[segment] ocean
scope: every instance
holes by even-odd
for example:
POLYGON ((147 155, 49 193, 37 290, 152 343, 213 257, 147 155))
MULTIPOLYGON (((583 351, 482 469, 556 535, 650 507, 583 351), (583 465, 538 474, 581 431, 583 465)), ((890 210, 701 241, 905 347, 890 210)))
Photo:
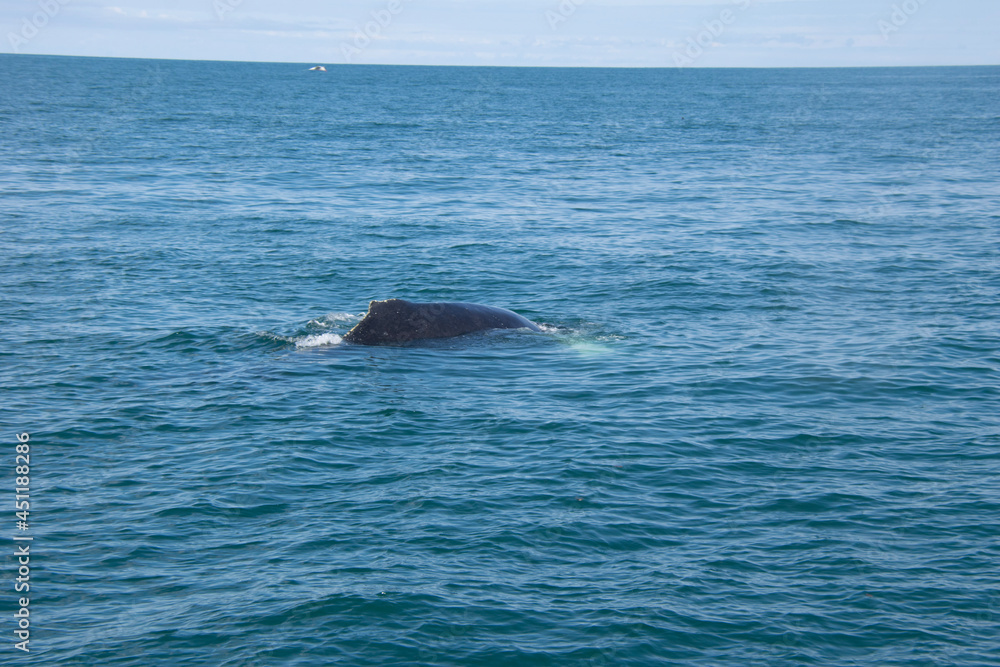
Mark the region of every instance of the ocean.
POLYGON ((0 630, 5 664, 134 666, 407 665, 1000 665, 1000 68, 788 69, 570 69, 347 66, 169 61, 0 55, 0 356, 3 541, 0 630), (508 308, 538 323, 543 331, 505 330, 379 348, 341 340, 375 299, 478 302, 508 308), (15 518, 17 433, 30 442, 30 514, 15 518), (30 592, 15 592, 22 545, 30 545, 30 592), (15 648, 21 608, 30 610, 30 654, 15 648))

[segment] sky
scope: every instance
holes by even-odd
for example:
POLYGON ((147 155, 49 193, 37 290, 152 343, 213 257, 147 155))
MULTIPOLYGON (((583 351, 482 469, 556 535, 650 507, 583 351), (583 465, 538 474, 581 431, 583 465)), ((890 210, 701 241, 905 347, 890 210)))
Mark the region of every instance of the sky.
POLYGON ((331 64, 345 63, 374 64, 638 67, 752 67, 1000 65, 1000 0, 169 0, 0 0, 0 51, 9 53, 331 64))

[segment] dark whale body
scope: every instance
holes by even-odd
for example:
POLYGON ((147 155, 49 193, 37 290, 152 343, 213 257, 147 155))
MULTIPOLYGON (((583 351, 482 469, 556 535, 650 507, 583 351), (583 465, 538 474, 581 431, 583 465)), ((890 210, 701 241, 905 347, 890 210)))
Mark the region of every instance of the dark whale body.
POLYGON ((453 337, 481 330, 525 328, 540 332, 539 326, 519 315, 506 309, 470 303, 451 302, 418 303, 400 299, 389 299, 382 301, 371 301, 366 316, 342 338, 347 342, 368 345, 389 345, 422 339, 453 337))

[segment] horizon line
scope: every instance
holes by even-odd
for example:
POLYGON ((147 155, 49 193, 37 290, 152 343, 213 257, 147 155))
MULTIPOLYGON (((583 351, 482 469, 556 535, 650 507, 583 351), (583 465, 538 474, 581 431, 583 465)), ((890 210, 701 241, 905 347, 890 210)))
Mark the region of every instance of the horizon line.
POLYGON ((946 64, 924 65, 835 65, 725 66, 629 65, 514 65, 492 64, 431 64, 409 63, 356 63, 301 61, 236 60, 119 56, 19 53, 3 51, 0 56, 109 59, 124 60, 148 60, 172 62, 201 62, 255 64, 322 65, 329 67, 420 67, 467 68, 542 69, 610 69, 675 70, 770 70, 797 69, 805 70, 846 69, 906 69, 1000 67, 1000 63, 990 64, 970 64, 954 65, 946 64))

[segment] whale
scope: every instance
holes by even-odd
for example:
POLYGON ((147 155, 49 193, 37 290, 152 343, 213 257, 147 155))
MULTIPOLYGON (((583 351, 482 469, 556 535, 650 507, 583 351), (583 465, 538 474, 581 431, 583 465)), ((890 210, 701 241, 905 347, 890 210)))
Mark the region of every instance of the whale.
POLYGON ((343 336, 343 340, 350 343, 365 345, 394 345, 416 340, 454 337, 470 333, 494 329, 527 329, 537 332, 542 331, 535 323, 507 309, 473 303, 457 302, 437 302, 423 303, 395 298, 371 301, 367 312, 361 321, 343 336))

